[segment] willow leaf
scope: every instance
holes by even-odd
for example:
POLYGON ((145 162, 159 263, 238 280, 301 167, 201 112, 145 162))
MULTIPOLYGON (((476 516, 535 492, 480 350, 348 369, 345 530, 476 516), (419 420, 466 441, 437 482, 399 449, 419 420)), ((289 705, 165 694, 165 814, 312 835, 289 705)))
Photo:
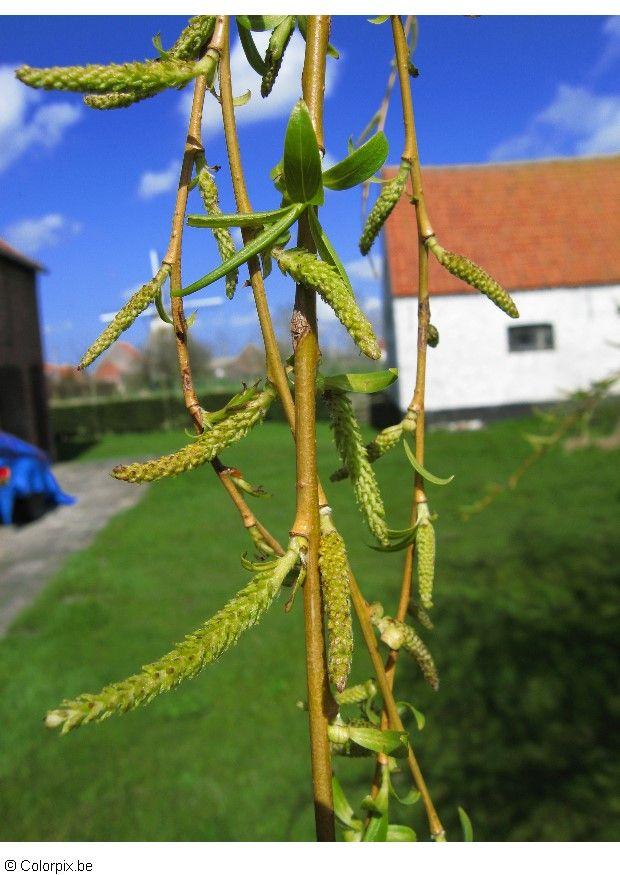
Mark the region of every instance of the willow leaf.
POLYGON ((186 222, 192 227, 220 228, 235 227, 247 227, 251 228, 260 227, 276 221, 288 214, 291 210, 291 206, 284 207, 269 211, 246 213, 208 215, 202 214, 189 214, 186 222))
POLYGON ((257 48, 253 38, 251 34, 251 30, 241 24, 238 16, 236 21, 240 42, 248 62, 258 75, 262 77, 266 71, 267 67, 257 48))
POLYGON ((404 440, 403 444, 408 458, 412 466, 418 474, 419 474, 426 480, 436 485, 443 486, 447 485, 454 479, 454 475, 451 475, 447 478, 441 478, 432 474, 418 461, 406 442, 404 440))
POLYGON ((315 132, 307 106, 302 99, 295 104, 288 121, 285 136, 283 160, 283 169, 287 192, 293 201, 300 203, 311 203, 319 206, 323 201, 323 193, 321 159, 315 132))
POLYGON ((463 808, 459 806, 458 811, 460 821, 463 833, 464 842, 473 842, 473 827, 469 817, 463 808))
POLYGON ((324 172, 322 176, 324 185, 332 190, 344 190, 355 186, 364 182, 374 175, 384 164, 388 155, 388 142, 383 132, 378 132, 358 148, 353 150, 346 158, 334 165, 324 172))
POLYGON ((280 24, 287 16, 283 15, 236 15, 237 23, 247 30, 258 32, 272 30, 280 24))
POLYGON ((275 240, 296 221, 308 205, 297 203, 290 207, 286 214, 277 222, 270 226, 257 236, 233 256, 222 263, 215 269, 190 285, 180 290, 176 290, 170 294, 176 297, 181 297, 202 289, 216 281, 260 253, 263 250, 273 245, 275 240))

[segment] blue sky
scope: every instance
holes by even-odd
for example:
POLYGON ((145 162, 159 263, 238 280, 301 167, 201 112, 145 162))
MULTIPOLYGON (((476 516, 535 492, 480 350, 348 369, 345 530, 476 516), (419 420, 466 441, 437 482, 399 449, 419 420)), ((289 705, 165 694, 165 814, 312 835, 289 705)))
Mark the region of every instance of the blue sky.
MULTIPOLYGON (((165 249, 187 114, 187 92, 169 92, 127 110, 105 113, 84 108, 79 95, 33 92, 15 81, 11 70, 21 63, 47 65, 140 59, 153 54, 149 39, 160 30, 167 47, 186 21, 180 17, 0 17, 0 236, 44 263, 50 272, 41 278, 40 295, 47 356, 50 361, 74 362, 100 329, 99 314, 119 308, 127 294, 149 278, 149 248, 165 249)), ((620 17, 422 17, 415 59, 422 75, 413 83, 422 163, 450 164, 620 152, 620 17)), ((330 60, 325 124, 328 153, 336 159, 345 156, 347 138, 360 132, 381 101, 391 57, 390 26, 372 27, 364 17, 336 16, 331 39, 341 52, 340 61, 330 60)), ((303 48, 297 36, 291 44, 272 98, 261 100, 256 75, 240 62, 238 46, 232 51, 236 93, 252 89, 251 103, 238 110, 241 144, 253 205, 264 210, 279 205, 267 173, 279 158, 286 118, 297 97, 303 48)), ((327 194, 323 220, 371 317, 379 318, 380 286, 357 251, 360 221, 360 191, 327 194)), ((195 331, 221 354, 234 352, 258 334, 248 291, 240 288, 234 301, 200 311, 195 331)), ((188 282, 207 272, 216 257, 208 232, 191 228, 186 234, 184 279, 188 282)), ((217 105, 211 97, 207 102, 205 133, 208 162, 225 165, 225 146, 217 127, 217 105)), ((276 270, 267 285, 276 318, 284 320, 293 291, 276 270)), ((397 92, 386 126, 391 161, 397 161, 402 143, 397 92)), ((346 335, 323 313, 322 330, 328 343, 346 343, 346 335)), ((224 170, 218 175, 224 210, 235 209, 224 170)), ((126 336, 138 345, 145 338, 148 320, 142 319, 126 336)), ((204 294, 222 296, 223 288, 217 283, 204 294)))

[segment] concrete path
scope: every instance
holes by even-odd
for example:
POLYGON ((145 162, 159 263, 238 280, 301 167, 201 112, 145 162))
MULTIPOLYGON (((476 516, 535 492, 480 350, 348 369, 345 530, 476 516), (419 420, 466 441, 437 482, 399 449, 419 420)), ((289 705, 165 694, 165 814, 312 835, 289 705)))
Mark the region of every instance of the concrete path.
POLYGON ((134 506, 145 493, 144 487, 138 488, 115 480, 108 474, 117 461, 73 463, 56 464, 53 469, 62 489, 78 499, 75 505, 55 508, 37 521, 20 527, 0 525, 0 636, 4 634, 17 614, 35 598, 70 554, 87 546, 108 520, 120 511, 134 506))

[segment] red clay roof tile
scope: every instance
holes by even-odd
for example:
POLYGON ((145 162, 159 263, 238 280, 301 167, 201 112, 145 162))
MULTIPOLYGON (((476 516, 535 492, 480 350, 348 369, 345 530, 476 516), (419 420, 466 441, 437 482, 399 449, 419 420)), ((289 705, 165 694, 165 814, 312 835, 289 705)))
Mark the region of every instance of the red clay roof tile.
MULTIPOLYGON (((513 163, 423 168, 423 183, 431 220, 440 242, 446 248, 468 257, 485 269, 509 290, 520 290, 593 285, 608 285, 620 282, 620 155, 616 156, 513 163)), ((404 195, 385 225, 385 249, 392 295, 405 296, 417 294, 417 252, 413 209, 404 195)), ((447 272, 431 256, 430 263, 430 289, 432 294, 450 294, 470 292, 470 288, 447 272)), ((385 176, 392 177, 397 168, 387 168, 385 176)))

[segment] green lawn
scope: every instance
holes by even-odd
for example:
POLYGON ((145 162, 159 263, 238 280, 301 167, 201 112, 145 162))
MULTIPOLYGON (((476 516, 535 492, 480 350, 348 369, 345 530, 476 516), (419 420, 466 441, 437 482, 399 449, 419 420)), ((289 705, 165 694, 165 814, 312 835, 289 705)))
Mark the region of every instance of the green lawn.
MULTIPOLYGON (((208 467, 150 487, 139 505, 115 518, 87 550, 75 555, 0 643, 1 722, 0 763, 0 839, 9 840, 302 840, 312 838, 306 718, 294 705, 304 694, 303 630, 300 600, 288 616, 279 604, 222 659, 196 679, 138 711, 60 737, 42 726, 44 712, 64 698, 120 678, 160 655, 224 603, 249 578, 238 562, 249 543, 233 509, 208 467)), ((441 815, 456 839, 456 805, 467 808, 480 840, 618 839, 618 769, 611 726, 618 710, 617 659, 619 553, 617 531, 620 468, 618 451, 555 452, 527 475, 518 492, 501 498, 485 513, 463 524, 454 510, 514 468, 528 449, 521 436, 531 422, 505 422, 478 433, 429 435, 428 466, 436 473, 457 475, 451 487, 430 489, 433 508, 439 512, 436 630, 426 634, 443 679, 438 695, 425 689, 412 665, 402 664, 398 689, 427 713, 427 727, 413 738, 441 815)), ((293 514, 293 448, 285 426, 269 422, 224 456, 275 495, 254 505, 266 524, 284 541, 293 514)), ((402 555, 383 555, 364 547, 367 538, 346 482, 329 487, 333 507, 367 598, 381 598, 391 611, 397 595, 402 555)), ((392 526, 406 522, 411 476, 400 448, 377 464, 392 526)), ((182 434, 157 433, 108 437, 81 458, 90 459, 164 452, 184 441, 182 434)), ((353 799, 360 800, 368 783, 369 761, 337 761, 336 768, 353 799)), ((327 427, 319 426, 319 445, 324 479, 337 464, 327 427)), ((358 634, 354 678, 370 675, 358 634)), ((399 812, 426 836, 420 809, 399 812)))

